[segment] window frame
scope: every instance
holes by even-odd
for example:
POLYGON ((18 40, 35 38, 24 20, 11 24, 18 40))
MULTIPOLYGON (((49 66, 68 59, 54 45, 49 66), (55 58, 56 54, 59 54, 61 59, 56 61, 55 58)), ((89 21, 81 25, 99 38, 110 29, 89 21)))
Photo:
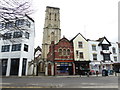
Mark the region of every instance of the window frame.
POLYGON ((23 45, 19 44, 13 44, 12 47, 11 51, 21 51, 21 46, 23 45))
POLYGON ((84 56, 83 52, 79 52, 79 55, 80 59, 84 59, 84 56))
POLYGON ((97 54, 93 54, 93 60, 97 60, 97 54), (96 55, 96 56, 95 57, 95 55, 96 55))
POLYGON ((96 45, 92 45, 92 51, 96 51, 96 45))
POLYGON ((83 48, 83 42, 82 41, 78 41, 78 48, 83 48))
POLYGON ((106 62, 106 60, 110 60, 110 54, 103 54, 103 58, 106 62))
POLYGON ((24 44, 24 51, 28 52, 29 48, 30 47, 26 44, 24 44))
POLYGON ((23 32, 21 31, 15 31, 13 34, 13 38, 21 38, 23 36, 23 32))
POLYGON ((9 52, 10 50, 10 45, 3 45, 1 49, 1 52, 9 52))
POLYGON ((109 50, 109 45, 107 44, 102 44, 102 50, 109 50))

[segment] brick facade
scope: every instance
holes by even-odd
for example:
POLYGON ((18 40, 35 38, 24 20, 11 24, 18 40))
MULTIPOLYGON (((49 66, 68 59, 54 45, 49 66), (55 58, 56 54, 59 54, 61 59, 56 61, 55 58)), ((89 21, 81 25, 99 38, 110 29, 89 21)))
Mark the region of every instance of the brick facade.
MULTIPOLYGON (((54 42, 52 42, 49 48, 49 52, 47 56, 47 59, 50 65, 50 63, 53 65, 54 69, 54 75, 67 75, 65 74, 69 75, 73 75, 75 70, 74 69, 74 60, 73 47, 72 43, 67 39, 64 37, 62 39, 61 38, 57 44, 54 44, 54 42)), ((48 69, 48 71, 49 73, 47 74, 51 75, 49 74, 50 72, 51 70, 52 73, 52 70, 49 69, 50 68, 51 68, 49 65, 48 69)))

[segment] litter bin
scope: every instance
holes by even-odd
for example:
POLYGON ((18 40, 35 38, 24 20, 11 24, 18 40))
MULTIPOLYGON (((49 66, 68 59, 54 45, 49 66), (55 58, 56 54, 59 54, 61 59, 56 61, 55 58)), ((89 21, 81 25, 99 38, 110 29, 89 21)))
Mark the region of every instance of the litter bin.
POLYGON ((108 71, 106 70, 102 70, 102 76, 108 76, 108 71))

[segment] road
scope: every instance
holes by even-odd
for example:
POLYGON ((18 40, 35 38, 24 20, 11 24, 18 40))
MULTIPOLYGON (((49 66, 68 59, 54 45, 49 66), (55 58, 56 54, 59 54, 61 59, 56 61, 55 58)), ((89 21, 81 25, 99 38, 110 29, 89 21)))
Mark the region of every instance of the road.
POLYGON ((35 76, 37 77, 20 77, 22 78, 18 77, 6 77, 2 78, 2 84, 1 82, 0 87, 7 88, 118 88, 118 77, 112 76, 106 77, 98 76, 100 77, 93 76, 95 77, 84 77, 86 76, 81 77, 77 76, 73 77, 55 76, 53 77, 47 76, 41 77, 37 76, 39 77, 35 76))

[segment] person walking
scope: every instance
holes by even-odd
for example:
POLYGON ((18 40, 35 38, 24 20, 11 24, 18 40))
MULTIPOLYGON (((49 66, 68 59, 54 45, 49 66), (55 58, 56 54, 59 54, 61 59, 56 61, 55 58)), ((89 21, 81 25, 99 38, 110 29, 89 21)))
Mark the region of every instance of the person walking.
POLYGON ((97 70, 96 72, 96 76, 98 76, 99 72, 97 70))

